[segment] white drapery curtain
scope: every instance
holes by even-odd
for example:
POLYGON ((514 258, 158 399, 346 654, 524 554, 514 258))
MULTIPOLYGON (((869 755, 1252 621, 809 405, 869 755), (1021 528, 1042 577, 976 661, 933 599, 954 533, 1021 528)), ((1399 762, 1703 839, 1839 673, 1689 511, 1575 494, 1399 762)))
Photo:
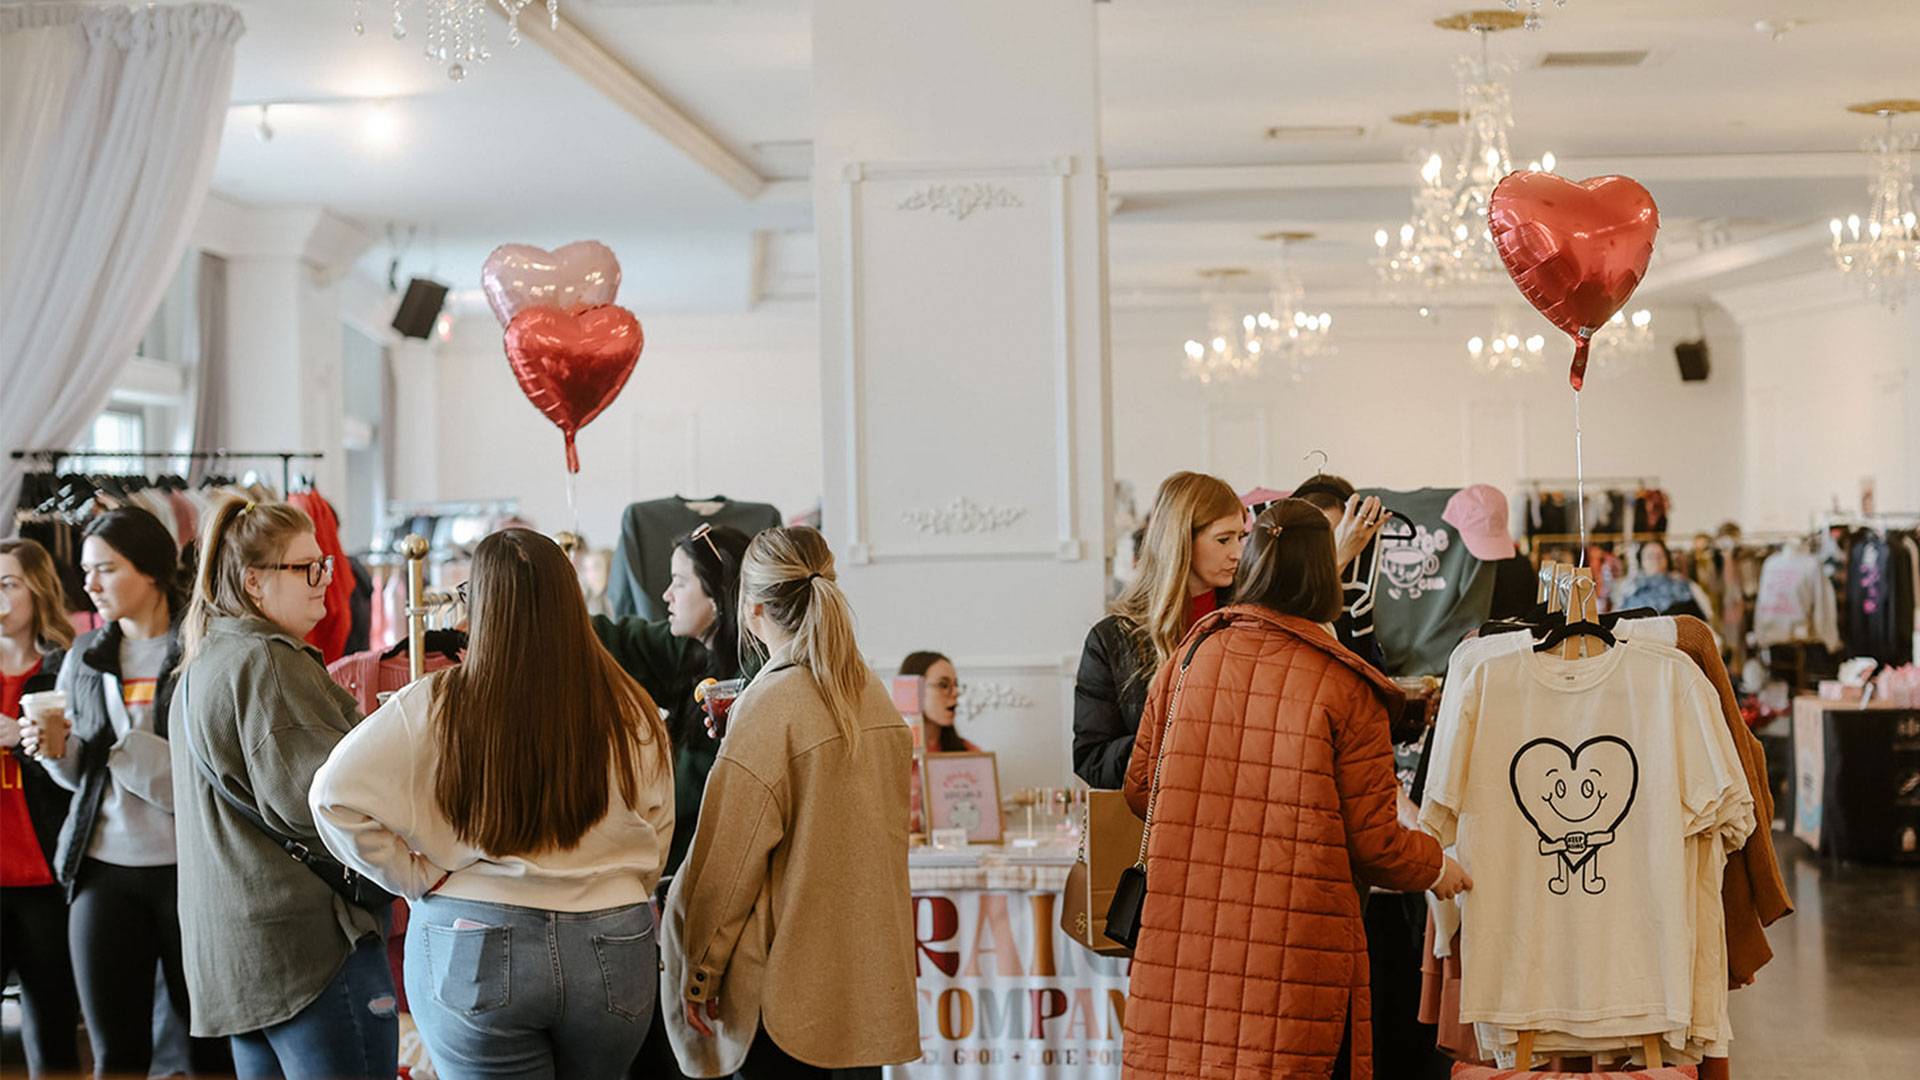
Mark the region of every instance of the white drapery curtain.
MULTIPOLYGON (((231 90, 235 43, 245 28, 237 11, 222 3, 134 9, 71 4, 0 7, 0 385, 0 449, 73 446, 101 410, 167 288, 207 194, 231 90)), ((24 464, 0 456, 0 507, 9 531, 24 464)))

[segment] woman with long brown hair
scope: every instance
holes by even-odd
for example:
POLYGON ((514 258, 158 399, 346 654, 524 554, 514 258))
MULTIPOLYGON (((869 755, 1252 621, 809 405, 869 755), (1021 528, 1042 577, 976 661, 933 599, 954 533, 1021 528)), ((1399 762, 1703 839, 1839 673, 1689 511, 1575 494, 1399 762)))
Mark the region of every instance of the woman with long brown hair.
POLYGON ((184 647, 171 743, 180 869, 179 908, 194 1035, 228 1039, 240 1079, 384 1080, 397 1069, 398 1023, 383 937, 389 902, 374 910, 344 900, 317 874, 288 855, 288 841, 317 849, 320 840, 308 805, 309 786, 330 752, 362 718, 354 698, 332 682, 307 636, 324 617, 335 563, 322 552, 312 519, 293 505, 229 498, 206 517, 193 596, 182 629, 184 647))
POLYGON ((1152 680, 1144 723, 1123 786, 1129 805, 1149 821, 1146 901, 1131 969, 1123 1058, 1128 1077, 1269 1076, 1312 1078, 1370 1076, 1367 945, 1362 923, 1362 886, 1453 895, 1472 883, 1432 838, 1398 822, 1388 716, 1402 701, 1398 687, 1337 641, 1330 625, 1343 606, 1332 524, 1318 507, 1290 498, 1265 510, 1256 521, 1230 606, 1199 620, 1152 680))
POLYGON ((55 878, 57 838, 68 812, 69 796, 20 745, 21 697, 54 689, 65 651, 75 638, 55 564, 47 551, 32 539, 0 539, 0 982, 19 974, 23 1005, 22 1036, 29 1077, 75 1072, 81 1067, 76 1036, 79 1008, 68 949, 67 901, 55 878))
POLYGON ((487 537, 475 549, 469 586, 471 640, 465 662, 401 690, 338 746, 312 786, 312 807, 327 847, 342 861, 413 903, 404 964, 409 1003, 437 1070, 447 1080, 504 1076, 621 1077, 644 1039, 657 989, 657 948, 648 900, 665 861, 674 825, 669 739, 655 704, 596 639, 570 562, 557 544, 535 532, 510 528, 487 537))
POLYGON ((1132 582, 1088 634, 1076 678, 1072 752, 1075 773, 1093 788, 1114 789, 1121 786, 1141 716, 1149 679, 1195 621, 1225 602, 1241 557, 1245 534, 1245 508, 1225 481, 1201 473, 1179 471, 1161 483, 1152 508, 1132 582))
POLYGON ((812 528, 774 528, 755 537, 741 566, 741 624, 772 656, 733 707, 690 853, 668 896, 669 952, 662 986, 680 1000, 666 1009, 675 1049, 687 1072, 705 1077, 737 1073, 741 1080, 880 1077, 881 1067, 920 1057, 910 888, 907 865, 912 738, 886 689, 860 656, 849 606, 825 540, 812 528))

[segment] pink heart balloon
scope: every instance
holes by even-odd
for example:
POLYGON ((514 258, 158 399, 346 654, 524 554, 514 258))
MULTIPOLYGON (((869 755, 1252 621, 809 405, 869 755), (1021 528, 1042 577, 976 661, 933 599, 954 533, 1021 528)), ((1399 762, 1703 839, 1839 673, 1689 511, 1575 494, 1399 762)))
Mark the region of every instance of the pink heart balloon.
POLYGON ((569 243, 552 252, 531 245, 509 244, 498 247, 489 255, 482 267, 482 287, 490 307, 503 327, 507 326, 520 311, 531 306, 547 306, 570 312, 613 303, 617 295, 621 278, 619 263, 613 252, 601 242, 588 240, 569 243))

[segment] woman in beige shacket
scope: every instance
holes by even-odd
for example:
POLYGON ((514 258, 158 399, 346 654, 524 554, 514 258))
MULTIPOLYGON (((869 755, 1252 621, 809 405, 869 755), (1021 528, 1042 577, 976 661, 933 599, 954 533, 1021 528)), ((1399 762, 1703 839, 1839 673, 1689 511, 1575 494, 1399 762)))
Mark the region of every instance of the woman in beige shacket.
POLYGON ((817 531, 800 528, 763 531, 748 549, 741 568, 741 622, 773 655, 733 708, 716 765, 709 778, 691 852, 669 895, 663 997, 684 1002, 665 1011, 676 1054, 689 1075, 794 1076, 879 1077, 880 1067, 920 1056, 907 856, 912 737, 886 690, 859 655, 847 600, 835 582, 832 554, 817 531))

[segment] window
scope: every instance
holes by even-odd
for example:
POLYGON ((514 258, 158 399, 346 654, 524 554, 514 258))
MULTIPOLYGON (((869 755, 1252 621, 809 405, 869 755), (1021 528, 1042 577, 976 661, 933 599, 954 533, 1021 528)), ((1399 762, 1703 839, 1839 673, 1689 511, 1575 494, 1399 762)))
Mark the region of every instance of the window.
MULTIPOLYGON (((84 449, 102 451, 141 451, 145 449, 145 418, 141 412, 110 408, 96 417, 84 449)), ((79 471, 93 473, 140 474, 146 471, 145 463, 140 458, 118 457, 84 457, 73 460, 71 467, 79 471)))

